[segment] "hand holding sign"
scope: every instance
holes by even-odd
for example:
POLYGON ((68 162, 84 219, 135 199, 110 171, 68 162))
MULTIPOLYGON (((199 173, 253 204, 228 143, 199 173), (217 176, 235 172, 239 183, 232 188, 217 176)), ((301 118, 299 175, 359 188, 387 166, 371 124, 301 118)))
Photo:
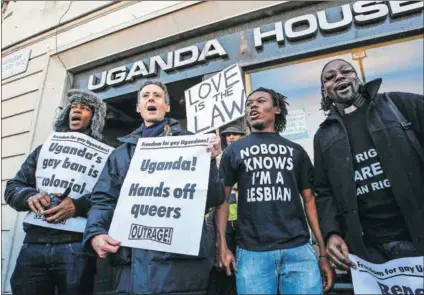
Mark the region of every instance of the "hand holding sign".
POLYGON ((27 203, 31 211, 37 214, 43 214, 44 208, 50 205, 50 198, 46 192, 41 192, 39 193, 34 195, 30 197, 27 201, 27 203))
POLYGON ((209 138, 208 146, 207 147, 207 151, 210 151, 211 153, 211 158, 213 159, 217 157, 221 152, 221 142, 219 137, 215 134, 211 134, 209 138))
POLYGON ((219 140, 216 135, 190 135, 188 136, 180 136, 149 138, 139 139, 123 184, 108 234, 121 242, 121 246, 190 255, 199 255, 208 185, 209 173, 211 163, 210 159, 219 153, 219 140), (210 149, 211 155, 206 151, 210 149))
POLYGON ((70 197, 66 197, 65 199, 60 202, 60 204, 48 210, 44 211, 44 214, 46 218, 45 220, 50 223, 58 223, 71 217, 74 216, 76 210, 75 206, 70 197))
POLYGON ((348 256, 349 252, 348 247, 344 241, 341 237, 335 234, 332 234, 328 240, 327 245, 327 254, 332 262, 340 269, 343 270, 349 270, 349 267, 356 267, 354 263, 350 261, 348 256))
POLYGON ((104 258, 106 257, 108 253, 116 253, 119 249, 120 242, 112 238, 109 235, 103 234, 94 237, 91 241, 91 245, 94 251, 98 254, 100 258, 104 258))
POLYGON ((77 199, 90 192, 91 192, 113 148, 93 139, 89 136, 78 132, 54 132, 45 142, 41 148, 37 163, 37 168, 35 173, 36 179, 36 188, 43 192, 31 197, 27 203, 32 212, 28 213, 24 220, 25 223, 31 224, 44 227, 75 232, 84 232, 86 220, 83 216, 74 216, 76 208, 72 199, 77 199), (69 198, 64 194, 64 190, 69 192, 69 198))

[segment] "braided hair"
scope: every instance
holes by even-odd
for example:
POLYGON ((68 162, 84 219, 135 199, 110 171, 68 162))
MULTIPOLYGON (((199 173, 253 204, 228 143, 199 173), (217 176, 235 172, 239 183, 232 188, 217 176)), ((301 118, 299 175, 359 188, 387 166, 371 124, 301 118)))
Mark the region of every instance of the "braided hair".
POLYGON ((324 84, 323 79, 324 69, 331 63, 337 61, 341 61, 351 66, 356 76, 359 78, 358 74, 354 66, 350 63, 343 59, 333 59, 325 64, 322 69, 320 77, 321 87, 321 103, 320 101, 321 108, 327 115, 331 109, 333 105, 333 101, 329 98, 324 95, 324 84))
POLYGON ((289 105, 287 101, 287 97, 271 89, 261 87, 251 92, 247 98, 249 98, 253 93, 260 92, 265 92, 269 94, 270 94, 271 98, 272 98, 273 106, 279 108, 280 110, 280 114, 276 114, 274 126, 276 132, 279 133, 283 131, 286 127, 286 119, 288 112, 287 106, 289 105))

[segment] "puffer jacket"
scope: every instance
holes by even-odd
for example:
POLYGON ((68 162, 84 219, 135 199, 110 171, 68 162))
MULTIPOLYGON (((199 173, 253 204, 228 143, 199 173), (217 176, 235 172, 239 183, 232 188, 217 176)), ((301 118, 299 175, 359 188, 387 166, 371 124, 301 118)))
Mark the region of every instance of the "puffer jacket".
MULTIPOLYGON (((120 294, 202 294, 206 293, 209 274, 213 264, 213 244, 212 240, 214 233, 208 231, 204 223, 199 255, 195 256, 182 255, 148 250, 121 247, 117 254, 111 257, 117 273, 115 287, 115 291, 120 294)), ((120 190, 125 178, 138 140, 142 135, 143 126, 127 136, 119 139, 123 144, 112 153, 91 195, 91 208, 88 216, 88 220, 83 242, 86 248, 91 249, 90 241, 93 237, 100 234, 107 234, 119 196, 120 190)), ((219 174, 215 160, 211 160, 206 209, 220 205, 224 200, 224 186, 219 174)), ((167 125, 152 136, 165 136, 187 135, 191 133, 182 130, 178 121, 170 119, 167 125)))

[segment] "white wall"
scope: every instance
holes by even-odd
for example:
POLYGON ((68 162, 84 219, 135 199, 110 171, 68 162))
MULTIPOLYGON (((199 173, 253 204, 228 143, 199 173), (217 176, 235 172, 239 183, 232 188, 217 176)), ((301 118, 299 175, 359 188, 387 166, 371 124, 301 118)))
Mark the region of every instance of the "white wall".
POLYGON ((2 27, 4 35, 2 39, 2 48, 6 47, 21 40, 37 34, 45 30, 50 29, 58 24, 60 18, 66 10, 71 2, 72 2, 70 9, 60 22, 65 22, 77 17, 88 12, 92 11, 113 3, 115 1, 10 1, 7 8, 4 21, 2 27))

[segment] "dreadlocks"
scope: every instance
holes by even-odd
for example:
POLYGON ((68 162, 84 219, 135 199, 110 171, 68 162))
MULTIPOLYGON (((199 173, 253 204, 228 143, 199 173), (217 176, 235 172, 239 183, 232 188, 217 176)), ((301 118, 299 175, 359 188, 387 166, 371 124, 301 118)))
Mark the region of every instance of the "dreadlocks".
POLYGON ((261 87, 251 92, 247 98, 249 98, 253 93, 258 92, 264 92, 269 93, 271 97, 273 102, 273 106, 274 106, 280 109, 280 114, 276 114, 274 126, 276 132, 279 133, 283 131, 285 129, 286 125, 286 118, 288 113, 287 106, 289 105, 287 101, 287 97, 271 89, 261 87))

